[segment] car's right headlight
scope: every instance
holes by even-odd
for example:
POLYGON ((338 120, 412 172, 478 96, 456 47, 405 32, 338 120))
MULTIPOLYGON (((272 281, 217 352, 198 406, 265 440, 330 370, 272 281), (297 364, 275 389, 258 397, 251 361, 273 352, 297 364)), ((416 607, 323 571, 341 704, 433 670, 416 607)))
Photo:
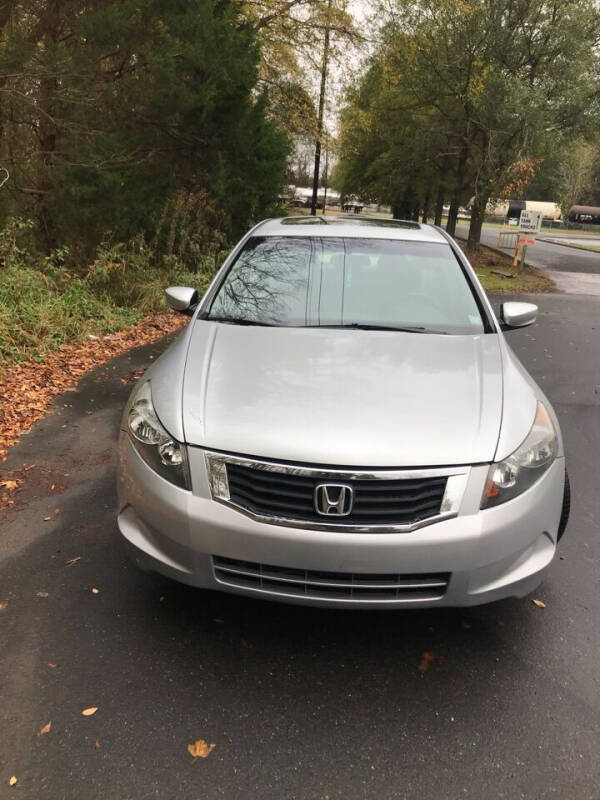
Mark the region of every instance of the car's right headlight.
POLYGON ((131 442, 144 461, 163 478, 176 485, 186 489, 191 488, 185 446, 174 439, 164 428, 158 419, 152 401, 150 381, 146 380, 137 385, 130 400, 129 407, 126 418, 126 426, 131 442))
POLYGON ((544 474, 556 458, 558 447, 556 432, 546 407, 538 401, 537 411, 532 428, 522 444, 507 458, 490 466, 481 502, 481 509, 493 507, 512 499, 526 491, 544 474))

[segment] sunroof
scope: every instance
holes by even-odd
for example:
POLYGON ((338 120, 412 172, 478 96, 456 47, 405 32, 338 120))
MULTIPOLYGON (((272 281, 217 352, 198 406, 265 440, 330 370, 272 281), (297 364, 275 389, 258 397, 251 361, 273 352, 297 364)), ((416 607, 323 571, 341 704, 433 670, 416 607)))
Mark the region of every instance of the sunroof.
POLYGON ((304 225, 325 224, 330 225, 351 224, 361 226, 371 226, 420 230, 421 227, 419 223, 413 221, 399 220, 388 218, 357 216, 348 215, 341 217, 309 216, 294 216, 286 217, 281 219, 281 224, 286 225, 304 225))
POLYGON ((316 216, 293 216, 289 217, 281 218, 281 224, 290 225, 300 225, 323 224, 328 224, 332 221, 328 218, 316 216))

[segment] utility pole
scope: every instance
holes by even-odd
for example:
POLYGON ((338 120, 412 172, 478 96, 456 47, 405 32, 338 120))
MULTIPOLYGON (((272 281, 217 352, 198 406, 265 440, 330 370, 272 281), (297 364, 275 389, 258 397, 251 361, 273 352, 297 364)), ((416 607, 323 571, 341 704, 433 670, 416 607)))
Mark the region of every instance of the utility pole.
POLYGON ((325 160, 324 183, 323 210, 323 214, 327 213, 326 212, 326 208, 328 187, 328 159, 329 147, 327 142, 325 148, 325 160))
POLYGON ((317 126, 317 136, 315 146, 315 152, 313 182, 313 187, 310 214, 316 216, 321 152, 321 142, 323 130, 323 122, 327 74, 330 43, 330 25, 332 0, 328 0, 322 63, 317 126))

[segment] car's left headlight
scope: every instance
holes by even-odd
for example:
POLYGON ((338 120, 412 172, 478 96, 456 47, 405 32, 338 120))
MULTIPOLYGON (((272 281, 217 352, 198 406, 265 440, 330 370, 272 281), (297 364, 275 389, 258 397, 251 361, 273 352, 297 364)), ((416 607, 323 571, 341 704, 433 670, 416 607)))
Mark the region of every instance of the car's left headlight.
POLYGON ((185 447, 174 439, 162 426, 153 407, 150 381, 146 380, 136 387, 130 401, 125 423, 131 442, 144 461, 163 478, 176 485, 190 490, 190 480, 185 447))
POLYGON ((529 433, 521 445, 505 460, 491 464, 488 474, 481 502, 481 509, 493 507, 512 499, 526 491, 542 476, 551 465, 556 457, 558 449, 557 436, 548 412, 542 403, 538 402, 536 417, 529 433))

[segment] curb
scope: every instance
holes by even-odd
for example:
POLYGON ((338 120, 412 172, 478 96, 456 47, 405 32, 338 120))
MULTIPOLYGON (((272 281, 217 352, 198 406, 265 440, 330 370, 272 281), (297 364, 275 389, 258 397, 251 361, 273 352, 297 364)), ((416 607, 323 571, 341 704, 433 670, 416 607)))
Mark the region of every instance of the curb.
MULTIPOLYGON (((554 245, 558 246, 562 246, 567 248, 590 253, 596 255, 600 255, 600 251, 587 248, 579 244, 570 244, 565 242, 557 241, 553 238, 537 237, 537 240, 554 245)), ((583 242, 586 240, 582 238, 581 241, 583 242)))

